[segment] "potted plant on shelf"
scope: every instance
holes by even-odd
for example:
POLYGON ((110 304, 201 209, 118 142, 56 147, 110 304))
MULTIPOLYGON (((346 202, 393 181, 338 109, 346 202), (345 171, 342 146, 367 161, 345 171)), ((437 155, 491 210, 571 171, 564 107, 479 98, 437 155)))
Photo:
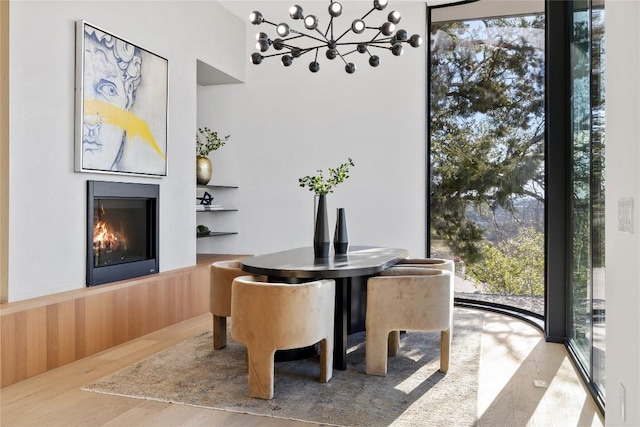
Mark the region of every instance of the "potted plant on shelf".
POLYGON ((199 185, 206 185, 210 181, 212 173, 212 164, 208 156, 211 152, 217 150, 225 144, 231 135, 228 135, 222 138, 219 137, 217 132, 207 127, 203 128, 199 128, 196 137, 196 161, 197 183, 199 185))
MULTIPOLYGON (((318 174, 314 176, 306 176, 298 179, 300 187, 307 188, 319 197, 316 218, 314 236, 314 254, 316 258, 328 258, 330 240, 329 239, 329 232, 326 202, 326 194, 333 193, 333 189, 339 184, 345 181, 349 176, 349 168, 355 165, 350 157, 347 162, 343 163, 337 168, 328 168, 328 177, 325 178, 322 170, 317 170, 318 174)), ((336 229, 336 239, 338 234, 346 236, 346 225, 343 233, 339 233, 336 229)))

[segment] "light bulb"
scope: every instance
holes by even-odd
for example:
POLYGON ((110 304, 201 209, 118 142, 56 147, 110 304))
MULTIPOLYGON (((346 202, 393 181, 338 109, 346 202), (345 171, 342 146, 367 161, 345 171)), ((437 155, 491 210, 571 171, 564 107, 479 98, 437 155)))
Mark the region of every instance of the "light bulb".
POLYGON ((386 22, 380 27, 380 31, 386 36, 390 36, 395 30, 395 25, 390 22, 386 22))
POLYGON ((318 19, 313 15, 309 15, 304 18, 305 29, 306 28, 310 30, 316 29, 318 25, 318 19))
POLYGON ((342 5, 338 2, 331 2, 331 3, 328 9, 329 13, 332 17, 337 17, 341 15, 342 9, 342 5))
POLYGON ((298 5, 290 6, 289 13, 292 19, 299 19, 303 18, 303 11, 302 7, 298 5))
POLYGON ((400 13, 396 11, 393 11, 389 13, 388 17, 388 21, 394 23, 392 24, 397 24, 400 22, 401 18, 401 17, 400 13))
POLYGON ((351 28, 353 32, 357 34, 361 34, 365 29, 366 28, 365 23, 362 19, 357 19, 352 22, 351 28))
POLYGON ((290 29, 288 25, 285 23, 281 23, 276 27, 276 31, 279 36, 281 37, 285 37, 290 33, 290 29))
POLYGON ((374 0, 374 8, 378 10, 382 10, 385 9, 388 4, 388 0, 374 0))
POLYGON ((258 25, 262 23, 264 20, 263 15, 258 11, 254 11, 250 13, 249 18, 250 22, 254 25, 258 25))

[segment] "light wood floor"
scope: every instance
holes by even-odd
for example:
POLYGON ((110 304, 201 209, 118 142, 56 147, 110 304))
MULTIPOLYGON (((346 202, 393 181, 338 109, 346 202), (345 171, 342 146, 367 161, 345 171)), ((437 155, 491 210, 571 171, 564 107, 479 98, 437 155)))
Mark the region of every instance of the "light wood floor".
MULTIPOLYGON (((80 391, 82 386, 186 339, 199 334, 211 328, 211 315, 205 314, 142 337, 116 347, 4 388, 0 392, 1 404, 0 425, 5 426, 284 426, 311 425, 304 423, 144 400, 80 391)), ((577 374, 563 345, 546 343, 540 332, 524 322, 494 313, 485 312, 480 367, 478 413, 480 426, 603 426, 603 418, 577 374)))

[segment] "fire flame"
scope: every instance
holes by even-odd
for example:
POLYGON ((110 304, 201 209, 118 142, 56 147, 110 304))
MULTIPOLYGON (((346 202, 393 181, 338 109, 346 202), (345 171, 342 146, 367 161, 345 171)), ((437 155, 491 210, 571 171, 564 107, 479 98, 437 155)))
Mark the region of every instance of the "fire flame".
POLYGON ((102 221, 97 221, 94 225, 93 242, 94 251, 104 252, 121 251, 127 250, 127 239, 122 233, 114 232, 108 224, 102 221))

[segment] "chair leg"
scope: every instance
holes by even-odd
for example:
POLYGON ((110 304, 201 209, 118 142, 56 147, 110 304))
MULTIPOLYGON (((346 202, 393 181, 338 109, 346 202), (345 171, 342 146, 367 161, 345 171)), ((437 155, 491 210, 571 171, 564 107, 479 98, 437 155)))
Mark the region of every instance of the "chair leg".
POLYGON ((268 400, 273 398, 274 390, 274 360, 275 350, 271 349, 251 348, 247 347, 248 363, 248 393, 249 397, 264 399, 268 400))
POLYGON ((392 331, 389 333, 388 340, 388 356, 397 356, 399 349, 400 335, 400 331, 392 331))
POLYGON ((451 335, 451 331, 452 330, 449 329, 441 331, 440 354, 440 371, 444 373, 448 372, 450 361, 450 357, 451 335))
POLYGON ((386 376, 387 370, 387 362, 388 340, 389 332, 385 331, 375 330, 378 328, 369 328, 366 333, 365 353, 366 363, 366 373, 370 375, 386 376))
POLYGON ((223 348, 227 346, 227 326, 226 317, 213 315, 213 341, 214 349, 218 350, 223 348))
POLYGON ((321 383, 325 383, 329 381, 332 377, 333 369, 333 340, 329 337, 324 339, 320 341, 320 375, 319 380, 321 383))

